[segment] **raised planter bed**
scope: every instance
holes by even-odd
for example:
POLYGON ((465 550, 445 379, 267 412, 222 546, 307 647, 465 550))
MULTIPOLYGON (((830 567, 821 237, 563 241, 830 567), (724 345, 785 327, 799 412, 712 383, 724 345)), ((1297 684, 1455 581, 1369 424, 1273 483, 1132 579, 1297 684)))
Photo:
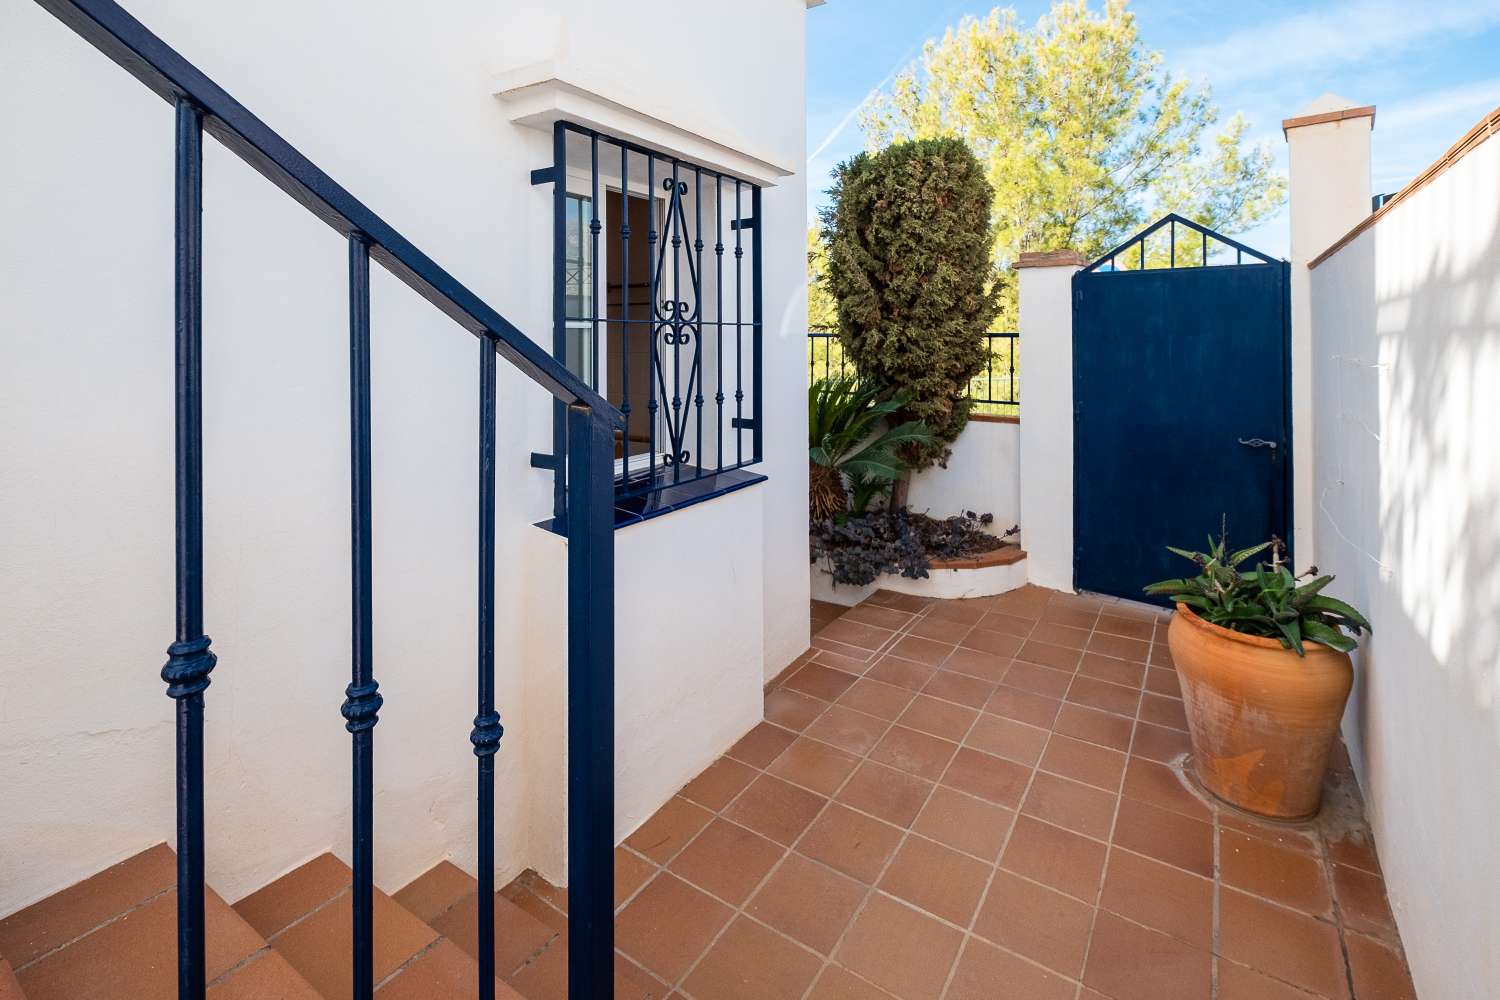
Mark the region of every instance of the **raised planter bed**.
POLYGON ((843 584, 835 585, 830 575, 817 564, 811 565, 811 595, 814 599, 847 606, 858 604, 876 591, 882 589, 919 596, 942 599, 995 596, 1017 588, 1027 583, 1026 552, 1017 545, 1007 544, 1000 548, 973 556, 947 560, 933 560, 927 578, 915 579, 887 573, 869 585, 858 586, 843 584))

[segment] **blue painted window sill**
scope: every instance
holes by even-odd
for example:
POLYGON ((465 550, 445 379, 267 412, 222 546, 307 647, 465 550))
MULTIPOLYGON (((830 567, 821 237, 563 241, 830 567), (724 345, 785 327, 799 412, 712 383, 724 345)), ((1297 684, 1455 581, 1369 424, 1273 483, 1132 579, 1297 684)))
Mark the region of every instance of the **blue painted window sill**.
MULTIPOLYGON (((720 497, 767 480, 765 475, 737 468, 686 483, 661 487, 639 496, 617 497, 615 509, 615 530, 720 497)), ((537 523, 538 527, 561 534, 555 523, 555 519, 550 518, 537 523)))

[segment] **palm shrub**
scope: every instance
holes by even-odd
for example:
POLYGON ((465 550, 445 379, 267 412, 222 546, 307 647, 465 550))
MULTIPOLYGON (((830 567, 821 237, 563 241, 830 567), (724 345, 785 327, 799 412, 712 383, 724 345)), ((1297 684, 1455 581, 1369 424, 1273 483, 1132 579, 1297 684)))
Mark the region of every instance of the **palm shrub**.
POLYGON ((905 401, 894 415, 898 421, 923 421, 931 432, 929 440, 905 442, 899 451, 916 470, 944 460, 967 420, 970 406, 965 389, 987 364, 987 348, 983 335, 1001 308, 992 253, 991 190, 983 167, 961 139, 939 138, 896 143, 876 153, 861 153, 839 166, 822 221, 827 250, 825 284, 835 297, 841 341, 862 379, 877 386, 905 391, 905 401))
POLYGON ((1145 587, 1147 594, 1168 596, 1171 601, 1188 606, 1208 622, 1237 632, 1279 639, 1283 647, 1304 655, 1303 640, 1311 640, 1344 652, 1354 649, 1359 635, 1372 629, 1368 621, 1350 605, 1320 593, 1335 577, 1318 574, 1317 566, 1295 576, 1283 560, 1283 544, 1279 538, 1231 553, 1227 549, 1227 536, 1215 542, 1210 536, 1206 553, 1167 547, 1172 552, 1194 562, 1200 570, 1196 577, 1164 580, 1145 587), (1269 548, 1271 562, 1258 562, 1253 570, 1243 570, 1238 567, 1269 548))
POLYGON ((931 433, 919 419, 884 428, 887 419, 910 402, 906 393, 884 394, 848 376, 814 381, 808 391, 810 482, 810 517, 819 521, 847 511, 860 514, 906 470, 907 464, 895 451, 902 445, 921 445, 933 439, 931 433))

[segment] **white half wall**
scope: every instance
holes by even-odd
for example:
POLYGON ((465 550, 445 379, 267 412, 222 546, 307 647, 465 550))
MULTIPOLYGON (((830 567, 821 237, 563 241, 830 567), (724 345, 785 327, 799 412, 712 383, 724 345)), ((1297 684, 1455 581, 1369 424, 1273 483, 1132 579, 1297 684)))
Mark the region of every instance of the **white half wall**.
POLYGON ((1067 592, 1074 590, 1073 469, 1074 437, 1073 390, 1072 277, 1084 262, 1076 255, 1023 254, 1020 266, 1019 321, 1025 376, 1024 416, 1019 433, 1021 546, 1027 551, 1028 578, 1033 584, 1067 592))
POLYGON ((1446 1000, 1481 1000, 1500 996, 1500 782, 1500 478, 1500 189, 1500 140, 1492 138, 1404 200, 1310 273, 1316 443, 1317 565, 1338 577, 1334 591, 1367 613, 1376 629, 1356 653, 1356 681, 1344 728, 1372 822, 1389 893, 1419 995, 1446 1000))
POLYGON ((994 515, 993 532, 1002 533, 1020 521, 1020 424, 1014 421, 971 420, 954 443, 947 467, 931 467, 914 476, 910 484, 908 503, 912 510, 940 518, 952 516, 967 510, 994 515))

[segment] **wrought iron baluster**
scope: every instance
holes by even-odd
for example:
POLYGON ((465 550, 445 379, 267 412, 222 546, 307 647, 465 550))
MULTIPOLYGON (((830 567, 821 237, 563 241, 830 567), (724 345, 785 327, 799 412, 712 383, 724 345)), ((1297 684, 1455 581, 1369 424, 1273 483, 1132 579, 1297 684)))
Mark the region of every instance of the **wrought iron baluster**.
POLYGON ((744 231, 740 180, 735 179, 735 246, 734 250, 736 287, 735 292, 735 339, 736 357, 735 370, 736 382, 734 423, 737 467, 744 464, 743 453, 742 405, 744 396, 743 383, 742 333, 743 329, 742 298, 743 273, 742 266, 744 253, 742 240, 744 231))
POLYGON ((696 407, 697 427, 696 451, 693 457, 697 475, 701 475, 703 470, 703 410, 704 404, 702 358, 703 330, 702 290, 703 270, 702 258, 704 246, 702 235, 702 169, 695 166, 694 208, 695 212, 693 245, 697 263, 692 275, 693 293, 694 344, 692 370, 689 381, 690 388, 695 390, 693 399, 696 407))
POLYGON ((628 489, 630 480, 631 418, 630 369, 631 317, 630 252, 631 231, 629 224, 629 210, 630 198, 629 187, 628 148, 621 144, 621 220, 620 233, 622 278, 621 293, 622 312, 621 329, 621 359, 622 379, 620 408, 624 418, 622 437, 622 484, 628 489))
POLYGON ((1172 221, 1169 226, 1170 269, 1175 269, 1175 232, 1176 222, 1172 221))
POLYGON ((202 556, 203 552, 202 457, 202 110, 184 97, 176 100, 175 157, 175 544, 176 636, 160 674, 176 709, 176 764, 178 996, 184 1000, 202 1000, 205 992, 203 694, 217 659, 209 649, 212 640, 203 632, 202 556))
POLYGON ((1018 343, 1018 336, 1012 333, 1008 338, 1008 345, 1009 369, 1007 402, 1013 405, 1017 402, 1017 397, 1015 381, 1015 356, 1018 343))
POLYGON ((681 202, 682 188, 679 176, 679 161, 673 159, 670 194, 668 201, 668 224, 671 234, 670 244, 672 255, 672 292, 670 333, 673 352, 673 383, 669 438, 672 451, 671 460, 674 482, 679 482, 681 477, 683 424, 681 385, 681 349, 684 330, 680 280, 681 251, 683 239, 680 221, 684 214, 681 202))
POLYGON ((1201 256, 1202 266, 1207 266, 1207 234, 1203 233, 1201 236, 1201 256))
POLYGON ((754 235, 754 247, 752 261, 752 418, 754 422, 752 432, 752 452, 755 463, 763 459, 763 427, 762 352, 764 319, 762 309, 763 277, 762 267, 763 249, 761 234, 761 186, 751 185, 752 228, 754 235))
POLYGON ((723 388, 723 324, 724 320, 723 269, 723 257, 725 248, 723 240, 723 218, 724 212, 722 186, 723 175, 715 174, 715 207, 716 229, 715 255, 716 259, 716 367, 717 371, 715 396, 717 420, 717 456, 716 471, 723 471, 724 404, 725 398, 723 388))
MULTIPOLYGON (((559 120, 553 127, 553 235, 554 242, 553 265, 553 358, 566 359, 566 251, 567 153, 565 124, 559 120)), ((566 519, 566 453, 565 404, 560 400, 553 400, 554 517, 566 519)))
POLYGON ((352 738, 352 979, 354 1000, 367 1000, 373 993, 373 732, 383 700, 373 676, 372 621, 372 570, 369 245, 362 233, 354 232, 348 236, 350 335, 351 517, 352 652, 351 679, 341 711, 352 738))
POLYGON ((648 293, 647 329, 649 333, 648 405, 648 448, 649 486, 654 487, 656 479, 656 450, 658 402, 656 390, 657 381, 661 376, 660 361, 657 343, 659 331, 657 314, 658 294, 656 271, 658 233, 656 228, 655 195, 655 156, 648 153, 646 157, 648 169, 647 176, 646 202, 648 217, 647 249, 648 293))
POLYGON ((591 387, 597 391, 600 383, 600 352, 599 323, 600 306, 598 273, 599 269, 599 239, 601 228, 599 213, 599 169, 598 134, 591 134, 591 169, 592 182, 590 206, 591 210, 590 233, 591 238, 590 265, 590 310, 591 356, 592 376, 591 387))
POLYGON ((494 1000, 496 971, 494 953, 495 923, 494 908, 495 878, 494 827, 494 758, 504 731, 494 705, 495 593, 496 388, 496 357, 494 343, 486 336, 480 338, 479 470, 477 692, 477 712, 470 738, 477 761, 478 851, 477 933, 480 1000, 494 1000))

